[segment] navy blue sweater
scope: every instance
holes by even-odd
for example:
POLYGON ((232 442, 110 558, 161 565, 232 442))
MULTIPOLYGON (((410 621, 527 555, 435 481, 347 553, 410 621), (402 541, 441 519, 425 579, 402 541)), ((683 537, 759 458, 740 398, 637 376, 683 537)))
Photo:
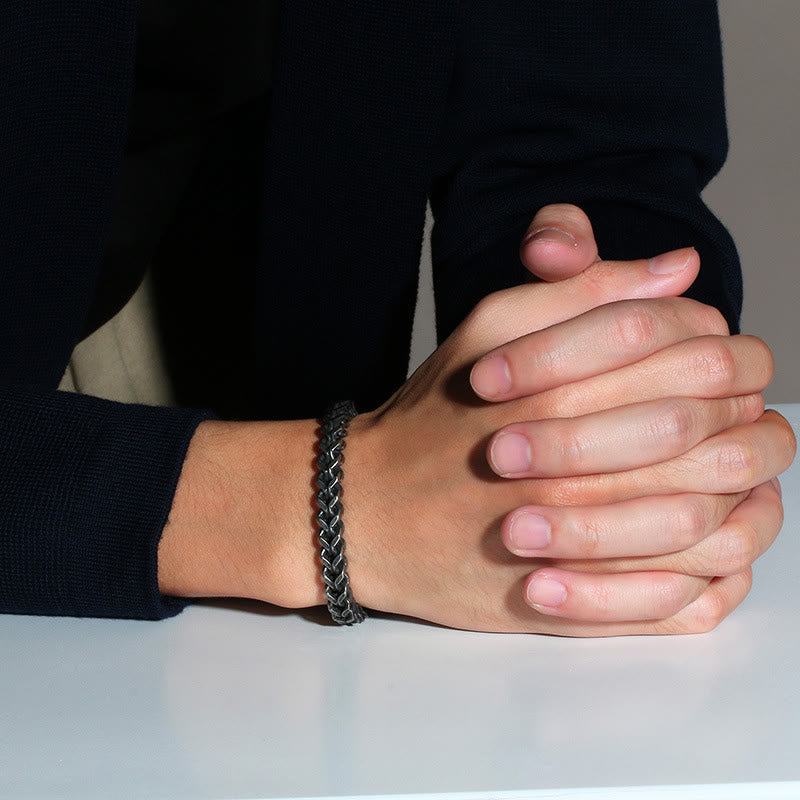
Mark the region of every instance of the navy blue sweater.
MULTIPOLYGON (((315 417, 329 400, 350 397, 364 409, 378 405, 404 380, 407 362, 426 197, 435 209, 434 272, 439 334, 445 337, 483 295, 523 279, 517 253, 520 236, 537 208, 552 202, 574 202, 589 211, 602 255, 609 258, 642 257, 689 244, 699 249, 704 268, 690 294, 721 309, 735 330, 741 305, 741 279, 736 252, 727 232, 702 204, 698 193, 723 164, 726 148, 719 35, 715 4, 706 0, 441 1, 293 0, 282 8, 269 125, 264 144, 258 258, 254 258, 250 294, 242 299, 253 355, 252 409, 263 418, 315 417), (313 369, 324 341, 319 321, 332 309, 338 310, 337 371, 319 381, 313 369), (278 371, 293 390, 276 398, 266 378, 278 371)), ((183 603, 159 595, 156 576, 157 547, 189 440, 207 412, 122 405, 55 391, 93 305, 125 147, 134 74, 137 8, 136 0, 5 0, 0 24, 0 612, 160 618, 179 611, 183 603)))

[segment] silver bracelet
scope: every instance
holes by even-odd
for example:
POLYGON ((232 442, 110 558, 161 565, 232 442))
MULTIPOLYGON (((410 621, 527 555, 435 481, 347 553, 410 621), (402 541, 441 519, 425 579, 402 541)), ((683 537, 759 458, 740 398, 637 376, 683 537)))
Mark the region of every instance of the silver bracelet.
POLYGON ((347 565, 343 533, 341 491, 343 452, 348 425, 357 412, 353 403, 348 400, 333 405, 322 419, 317 484, 319 488, 317 496, 320 552, 323 579, 329 612, 333 620, 340 625, 352 625, 362 622, 366 617, 366 611, 354 601, 346 569, 347 565))

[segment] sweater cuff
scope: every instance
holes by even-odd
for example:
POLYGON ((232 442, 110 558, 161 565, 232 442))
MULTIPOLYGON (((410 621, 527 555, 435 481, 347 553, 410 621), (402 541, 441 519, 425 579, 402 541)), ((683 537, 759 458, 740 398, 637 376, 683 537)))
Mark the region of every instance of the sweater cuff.
POLYGON ((59 392, 36 395, 22 391, 3 393, 0 438, 1 463, 13 466, 0 480, 0 492, 4 501, 0 510, 0 563, 6 576, 0 583, 0 611, 33 614, 158 619, 177 614, 187 602, 161 595, 158 589, 158 545, 166 522, 189 443, 198 423, 213 416, 207 412, 122 404, 59 392))

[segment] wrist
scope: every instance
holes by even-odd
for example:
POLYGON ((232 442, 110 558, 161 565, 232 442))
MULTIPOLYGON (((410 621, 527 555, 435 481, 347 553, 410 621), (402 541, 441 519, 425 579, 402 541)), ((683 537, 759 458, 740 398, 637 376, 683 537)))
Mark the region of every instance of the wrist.
POLYGON ((325 603, 320 573, 314 508, 317 424, 314 420, 282 422, 204 422, 198 427, 187 454, 169 517, 159 547, 159 587, 163 594, 186 597, 247 597, 286 607, 305 607, 325 603))

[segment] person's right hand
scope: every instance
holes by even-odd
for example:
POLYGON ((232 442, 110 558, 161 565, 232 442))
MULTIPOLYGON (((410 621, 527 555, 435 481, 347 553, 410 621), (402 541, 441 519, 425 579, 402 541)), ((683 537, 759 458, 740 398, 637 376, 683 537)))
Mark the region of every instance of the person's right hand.
POLYGON ((795 448, 790 427, 777 413, 764 413, 761 392, 771 377, 772 361, 764 344, 753 337, 730 337, 719 312, 678 295, 697 275, 698 254, 684 249, 651 262, 598 263, 564 282, 517 287, 488 297, 385 406, 351 422, 344 482, 349 569, 356 600, 369 607, 469 629, 585 635, 686 632, 710 629, 743 600, 750 586, 750 563, 768 547, 781 525, 781 502, 771 479, 789 465, 795 448), (513 521, 548 514, 553 541, 537 547, 518 547, 513 543, 513 521), (487 359, 474 368, 499 381, 484 403, 470 390, 469 375, 474 363, 490 350, 502 354, 506 365, 487 359), (512 439, 513 432, 526 434, 528 450, 512 439), (521 465, 518 458, 532 452, 535 458, 521 465))

